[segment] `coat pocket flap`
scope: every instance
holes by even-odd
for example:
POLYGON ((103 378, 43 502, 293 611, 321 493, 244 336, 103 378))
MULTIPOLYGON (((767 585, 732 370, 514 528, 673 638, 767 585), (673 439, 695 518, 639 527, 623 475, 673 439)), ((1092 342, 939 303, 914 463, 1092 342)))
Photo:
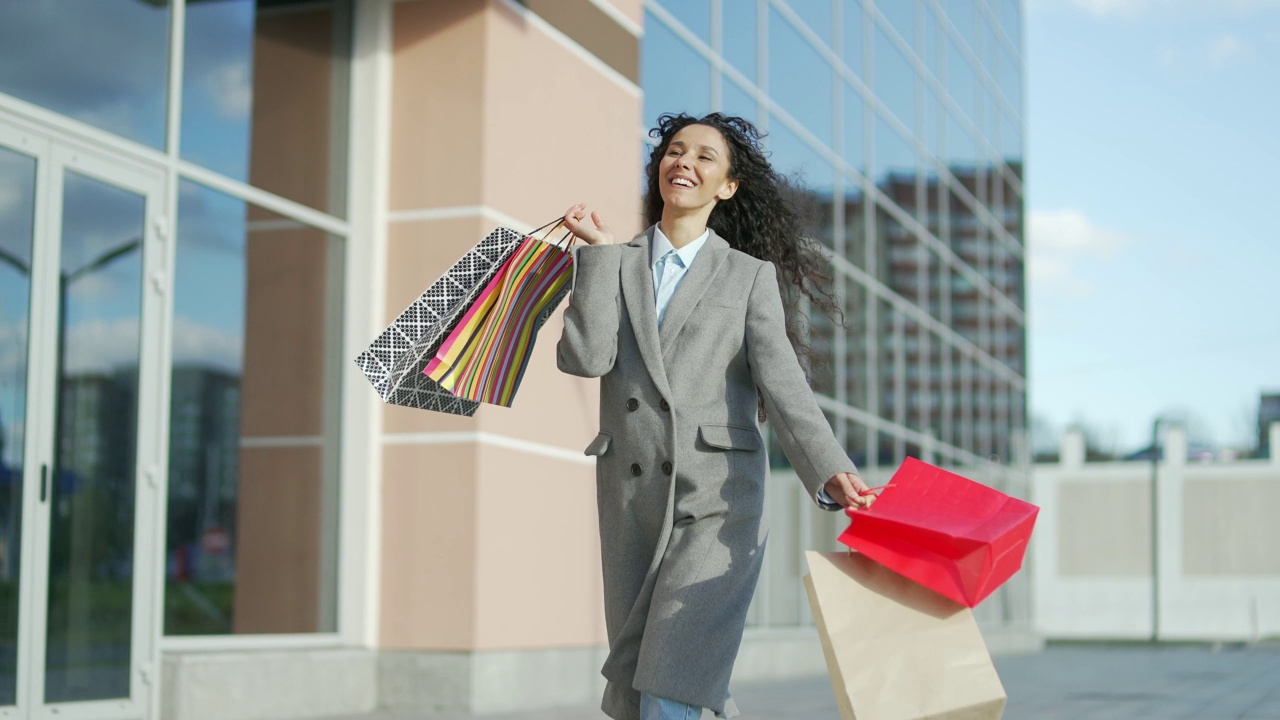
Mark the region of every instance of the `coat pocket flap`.
POLYGON ((712 447, 729 450, 737 449, 746 450, 755 450, 761 446, 761 440, 758 431, 738 426, 722 425, 704 425, 699 425, 699 431, 703 442, 712 447))
POLYGON ((601 432, 594 438, 584 451, 584 455, 591 456, 600 456, 604 454, 611 442, 611 435, 601 432))

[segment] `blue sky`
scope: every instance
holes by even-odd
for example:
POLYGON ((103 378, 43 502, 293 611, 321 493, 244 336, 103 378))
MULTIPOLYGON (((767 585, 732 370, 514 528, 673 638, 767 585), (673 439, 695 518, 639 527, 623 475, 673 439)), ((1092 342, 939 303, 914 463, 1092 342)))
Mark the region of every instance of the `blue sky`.
POLYGON ((1245 444, 1247 419, 1263 390, 1280 391, 1280 231, 1275 220, 1280 191, 1280 123, 1280 0, 1027 0, 1026 42, 1028 121, 1027 156, 1030 382, 1032 412, 1054 430, 1081 420, 1123 451, 1143 444, 1155 415, 1170 412, 1188 417, 1190 431, 1221 444, 1245 444))

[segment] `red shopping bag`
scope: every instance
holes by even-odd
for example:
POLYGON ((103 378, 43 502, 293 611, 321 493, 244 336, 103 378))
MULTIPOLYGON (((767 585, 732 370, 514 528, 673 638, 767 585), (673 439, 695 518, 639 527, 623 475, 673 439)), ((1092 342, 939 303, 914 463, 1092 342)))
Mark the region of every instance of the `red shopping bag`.
POLYGON ((852 522, 838 540, 892 570, 969 607, 974 607, 1013 575, 1020 568, 1039 507, 914 458, 906 458, 875 503, 868 510, 847 510, 852 522))

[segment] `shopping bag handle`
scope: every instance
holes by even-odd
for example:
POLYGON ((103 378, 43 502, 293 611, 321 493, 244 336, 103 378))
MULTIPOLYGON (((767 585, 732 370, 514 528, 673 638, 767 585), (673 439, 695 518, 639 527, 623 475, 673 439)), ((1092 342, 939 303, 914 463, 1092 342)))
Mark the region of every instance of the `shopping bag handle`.
POLYGON ((562 216, 562 217, 547 223, 532 231, 527 235, 530 237, 534 237, 541 231, 546 230, 542 238, 536 238, 544 241, 557 229, 564 224, 566 218, 562 216))
MULTIPOLYGON (((532 231, 528 236, 533 237, 542 230, 546 230, 542 237, 536 239, 547 242, 551 234, 565 224, 566 218, 563 216, 557 220, 548 223, 532 231)), ((559 240, 554 243, 555 247, 566 252, 570 249, 577 238, 571 231, 567 231, 559 240), (567 239, 568 244, 564 244, 567 239)))

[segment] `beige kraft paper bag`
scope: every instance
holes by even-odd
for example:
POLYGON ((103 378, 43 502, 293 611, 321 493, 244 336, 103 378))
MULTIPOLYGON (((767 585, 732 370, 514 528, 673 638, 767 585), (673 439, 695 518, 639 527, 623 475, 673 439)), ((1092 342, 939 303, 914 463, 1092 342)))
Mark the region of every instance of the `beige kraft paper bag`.
POLYGON ((810 573, 804 580, 843 720, 910 720, 926 718, 953 720, 998 720, 1002 716, 1007 698, 971 610, 857 553, 824 553, 806 552, 810 573))

